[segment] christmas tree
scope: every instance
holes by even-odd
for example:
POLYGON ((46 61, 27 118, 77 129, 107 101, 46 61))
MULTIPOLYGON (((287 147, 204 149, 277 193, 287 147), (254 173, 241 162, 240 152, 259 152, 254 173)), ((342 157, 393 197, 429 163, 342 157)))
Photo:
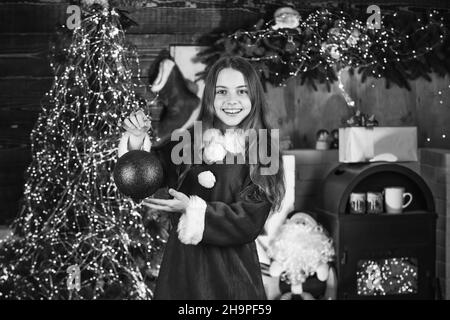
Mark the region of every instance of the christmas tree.
POLYGON ((28 168, 22 210, 12 225, 13 234, 0 244, 0 299, 152 299, 152 284, 156 277, 164 239, 164 229, 160 226, 157 213, 147 212, 118 192, 113 180, 112 173, 117 157, 117 145, 122 133, 120 121, 141 105, 136 93, 131 70, 134 63, 138 64, 136 51, 126 43, 118 11, 105 5, 95 3, 83 8, 81 24, 73 31, 71 44, 65 51, 65 64, 55 67, 54 83, 42 103, 42 111, 31 134, 32 162, 28 168))

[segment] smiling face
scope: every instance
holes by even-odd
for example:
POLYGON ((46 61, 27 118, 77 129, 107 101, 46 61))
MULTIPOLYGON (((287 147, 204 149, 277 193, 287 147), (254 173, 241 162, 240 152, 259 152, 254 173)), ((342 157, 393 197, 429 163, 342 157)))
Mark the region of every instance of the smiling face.
POLYGON ((247 116, 250 113, 252 106, 248 88, 244 77, 241 72, 231 68, 224 68, 218 74, 215 88, 214 107, 216 115, 224 124, 230 127, 234 127, 240 124, 247 116))

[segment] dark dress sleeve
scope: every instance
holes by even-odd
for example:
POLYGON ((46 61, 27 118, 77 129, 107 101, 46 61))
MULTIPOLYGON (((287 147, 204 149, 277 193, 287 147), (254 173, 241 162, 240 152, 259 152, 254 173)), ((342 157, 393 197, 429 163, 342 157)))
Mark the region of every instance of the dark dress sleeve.
POLYGON ((164 173, 164 185, 170 188, 175 188, 177 184, 179 170, 178 166, 173 163, 171 156, 172 149, 178 141, 170 141, 163 145, 156 148, 152 148, 150 152, 154 153, 159 159, 162 165, 164 173))
POLYGON ((205 226, 203 234, 202 243, 221 246, 240 245, 254 241, 261 232, 272 206, 265 196, 255 197, 252 194, 255 187, 251 182, 248 182, 247 192, 243 192, 239 194, 235 202, 229 204, 218 201, 213 201, 207 202, 205 217, 205 226))

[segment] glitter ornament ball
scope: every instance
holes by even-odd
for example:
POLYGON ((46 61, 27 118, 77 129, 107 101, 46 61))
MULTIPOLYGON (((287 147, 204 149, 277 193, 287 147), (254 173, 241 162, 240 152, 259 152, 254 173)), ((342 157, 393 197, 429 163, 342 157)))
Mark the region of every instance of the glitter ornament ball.
POLYGON ((149 152, 138 150, 132 150, 120 157, 115 166, 113 175, 115 183, 118 188, 123 194, 132 198, 136 203, 152 195, 162 186, 164 179, 163 168, 158 158, 153 154, 149 152))

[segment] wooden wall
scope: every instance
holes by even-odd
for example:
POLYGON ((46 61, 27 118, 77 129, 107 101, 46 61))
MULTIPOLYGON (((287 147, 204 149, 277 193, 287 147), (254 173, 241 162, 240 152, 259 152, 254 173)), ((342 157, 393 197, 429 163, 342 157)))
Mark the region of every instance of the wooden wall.
MULTIPOLYGON (((376 118, 382 126, 418 126, 418 143, 420 147, 450 149, 450 76, 441 77, 436 74, 431 74, 432 82, 421 79, 411 82, 411 91, 394 86, 386 90, 384 79, 367 79, 365 83, 362 83, 359 75, 350 76, 347 69, 342 75, 344 88, 363 112, 369 114, 375 114, 376 118)), ((346 119, 351 113, 336 82, 328 93, 325 85, 321 86, 317 92, 308 87, 299 85, 298 79, 291 79, 284 87, 268 89, 268 96, 271 107, 272 126, 279 125, 283 135, 290 137, 295 148, 314 148, 316 131, 323 128, 329 131, 340 126, 342 119, 346 119)))

